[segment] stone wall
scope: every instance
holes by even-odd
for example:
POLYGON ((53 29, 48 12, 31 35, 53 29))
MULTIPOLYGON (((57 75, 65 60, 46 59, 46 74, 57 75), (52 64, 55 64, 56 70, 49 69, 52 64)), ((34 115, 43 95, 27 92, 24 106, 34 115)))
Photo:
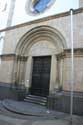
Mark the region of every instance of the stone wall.
POLYGON ((2 55, 0 56, 1 60, 0 69, 0 82, 3 83, 11 83, 12 79, 13 63, 14 63, 14 55, 13 54, 9 54, 9 56, 7 53, 6 55, 2 55))
MULTIPOLYGON (((59 92, 54 95, 52 95, 48 96, 48 101, 47 105, 48 109, 54 110, 57 111, 55 110, 62 112, 69 113, 70 115, 70 103, 71 105, 70 100, 71 97, 70 96, 70 92, 71 91, 67 92, 62 91, 64 92, 59 92)), ((83 93, 74 93, 73 102, 73 114, 79 115, 83 115, 83 109, 82 111, 83 103, 83 93)))
MULTIPOLYGON (((3 50, 3 54, 15 54, 16 52, 16 48, 18 44, 19 44, 21 40, 25 39, 26 34, 33 30, 34 28, 42 26, 48 26, 56 30, 56 38, 57 40, 57 35, 58 33, 64 37, 64 41, 66 41, 66 48, 63 49, 69 49, 71 48, 70 25, 70 17, 69 13, 64 13, 66 14, 62 14, 55 16, 53 16, 49 18, 41 19, 38 21, 36 21, 28 23, 27 23, 26 27, 25 25, 21 27, 17 27, 16 29, 12 29, 8 31, 6 31, 5 41, 3 50)), ((83 10, 79 10, 79 12, 74 14, 74 48, 83 48, 83 20, 83 14, 82 12, 83 10)), ((59 81, 63 86, 64 90, 69 90, 69 85, 71 81, 70 79, 71 69, 71 61, 70 57, 68 58, 64 58, 64 63, 59 65, 63 65, 61 67, 65 67, 62 70, 62 72, 60 67, 60 73, 59 74, 60 76, 59 81), (61 75, 63 72, 63 76, 61 75)), ((11 83, 12 81, 12 75, 14 59, 13 57, 11 60, 3 60, 2 58, 2 62, 0 66, 1 67, 0 70, 2 74, 0 76, 0 82, 11 83), (6 68, 3 68, 4 67, 6 68)), ((82 80, 82 67, 82 57, 76 57, 75 60, 75 79, 76 77, 75 82, 76 85, 75 90, 78 91, 83 91, 82 80)), ((40 55, 39 52, 41 50, 36 49, 35 53, 32 54, 35 54, 40 55)), ((47 55, 46 52, 47 50, 43 51, 42 52, 46 55, 47 55)), ((52 74, 52 79, 54 79, 55 72, 53 76, 52 74)), ((56 84, 58 83, 53 83, 53 85, 56 84)), ((33 45, 36 46, 36 44, 33 45)), ((37 45, 40 46, 40 45, 41 44, 37 45)), ((31 74, 29 73, 28 73, 29 75, 31 74)), ((45 48, 41 49, 42 50, 45 48)), ((36 48, 35 46, 34 48, 36 48)), ((49 45, 50 47, 50 44, 49 45)))
MULTIPOLYGON (((83 66, 82 62, 83 60, 83 56, 81 57, 74 57, 74 91, 78 91, 83 92, 83 66)), ((63 89, 69 91, 71 90, 72 76, 71 77, 72 71, 72 66, 71 68, 72 63, 71 62, 71 58, 66 58, 64 59, 63 70, 63 75, 64 73, 63 78, 63 89)))
POLYGON ((83 7, 83 1, 81 0, 79 0, 79 7, 83 7))
MULTIPOLYGON (((43 25, 50 26, 54 28, 61 33, 64 37, 66 41, 67 47, 68 48, 72 47, 71 46, 70 37, 71 39, 70 34, 70 17, 69 15, 65 16, 62 15, 61 17, 57 17, 57 19, 55 15, 55 19, 53 16, 49 21, 48 19, 44 21, 44 19, 39 21, 40 22, 36 23, 35 22, 29 25, 23 26, 25 27, 20 27, 13 30, 7 31, 6 33, 5 42, 4 46, 3 53, 14 53, 15 51, 16 46, 21 39, 26 32, 27 34, 27 32, 35 27, 41 26, 43 25)), ((74 18, 74 47, 77 48, 81 48, 83 45, 83 36, 82 38, 83 34, 83 28, 82 30, 83 22, 83 13, 77 13, 76 15, 75 13, 73 20, 74 18)))

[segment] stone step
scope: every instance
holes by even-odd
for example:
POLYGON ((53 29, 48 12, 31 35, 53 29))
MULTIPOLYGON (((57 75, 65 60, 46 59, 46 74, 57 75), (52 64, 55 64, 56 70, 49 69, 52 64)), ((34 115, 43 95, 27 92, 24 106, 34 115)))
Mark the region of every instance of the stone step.
POLYGON ((26 99, 30 100, 34 100, 40 102, 47 102, 47 100, 46 99, 36 98, 27 96, 26 99))
POLYGON ((29 97, 36 98, 46 99, 45 100, 48 98, 40 96, 32 95, 28 94, 30 95, 26 95, 29 97))
POLYGON ((32 95, 27 95, 24 100, 25 101, 32 103, 33 103, 45 106, 47 102, 47 98, 45 97, 36 96, 32 95))

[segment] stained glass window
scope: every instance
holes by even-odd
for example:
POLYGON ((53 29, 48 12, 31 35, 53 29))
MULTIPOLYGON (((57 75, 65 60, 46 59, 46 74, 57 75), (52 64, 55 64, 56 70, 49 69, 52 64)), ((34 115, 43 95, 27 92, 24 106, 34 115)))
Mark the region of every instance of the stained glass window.
POLYGON ((41 13, 39 12, 43 12, 51 0, 38 0, 34 5, 34 9, 35 11, 41 13))

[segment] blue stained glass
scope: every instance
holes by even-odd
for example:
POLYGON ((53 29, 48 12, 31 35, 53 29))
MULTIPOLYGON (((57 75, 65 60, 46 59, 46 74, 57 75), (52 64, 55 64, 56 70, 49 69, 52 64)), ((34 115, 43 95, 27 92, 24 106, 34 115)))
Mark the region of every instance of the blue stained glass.
POLYGON ((47 5, 51 0, 39 0, 34 6, 35 11, 39 12, 39 13, 45 10, 45 9, 47 5))

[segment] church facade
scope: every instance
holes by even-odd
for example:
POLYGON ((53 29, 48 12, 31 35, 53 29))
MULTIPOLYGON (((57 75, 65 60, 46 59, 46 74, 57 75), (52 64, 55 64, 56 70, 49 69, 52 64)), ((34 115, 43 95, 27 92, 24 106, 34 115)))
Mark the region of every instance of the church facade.
MULTIPOLYGON (((70 93, 71 89, 71 85, 72 81, 71 77, 71 72, 72 68, 71 63, 71 28, 70 30, 71 24, 70 19, 71 19, 70 15, 70 11, 69 11, 67 12, 66 12, 55 15, 32 21, 15 26, 10 27, 2 30, 0 32, 4 32, 5 30, 5 40, 3 50, 3 54, 0 55, 1 62, 0 67, 0 89, 1 98, 12 98, 16 95, 15 94, 11 94, 10 89, 10 88, 14 88, 19 86, 23 86, 25 87, 27 92, 32 95, 48 97, 48 103, 49 103, 48 107, 52 109, 57 109, 61 111, 64 111, 69 112, 70 93), (58 105, 58 108, 56 105, 56 101, 58 105), (53 100, 55 99, 55 102, 53 100), (58 102, 57 100, 58 97, 58 102)), ((74 103, 77 109, 74 109, 74 112, 79 114, 83 114, 82 110, 81 110, 83 103, 83 49, 83 9, 81 8, 80 8, 73 11, 73 21, 74 25, 73 29, 74 39, 74 94, 75 92, 74 103)))

